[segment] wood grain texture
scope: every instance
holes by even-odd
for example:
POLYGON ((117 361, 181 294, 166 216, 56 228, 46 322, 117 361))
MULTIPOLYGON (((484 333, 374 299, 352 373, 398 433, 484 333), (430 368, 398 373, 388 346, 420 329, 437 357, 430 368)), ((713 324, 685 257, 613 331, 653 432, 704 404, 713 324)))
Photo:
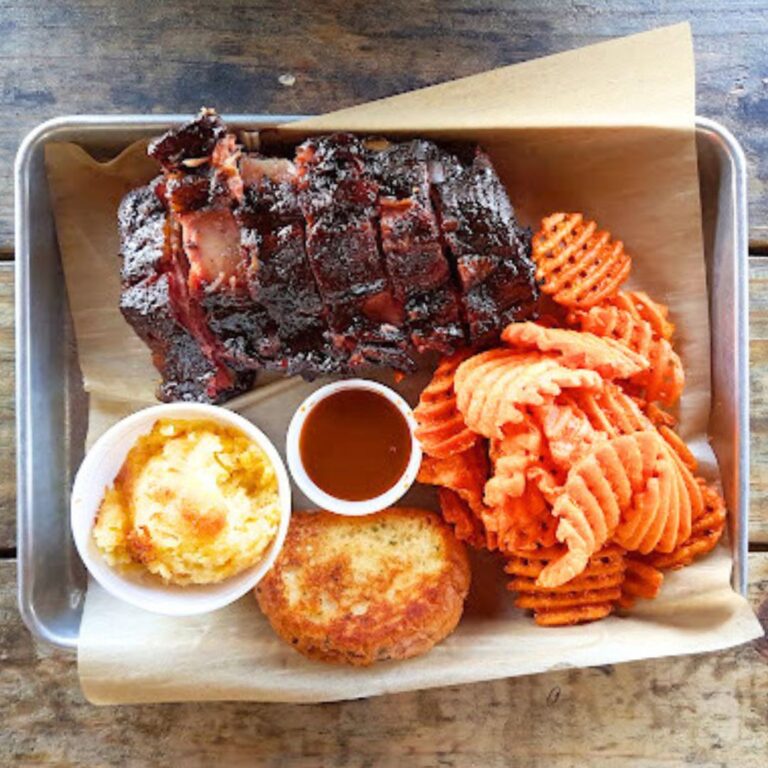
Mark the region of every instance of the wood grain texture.
POLYGON ((15 386, 14 365, 15 356, 14 343, 14 294, 13 267, 12 263, 0 263, 0 551, 15 547, 16 491, 15 460, 16 453, 15 440, 15 386))
POLYGON ((195 5, 194 13, 180 0, 146 3, 135 0, 54 0, 42 3, 0 1, 0 104, 7 118, 0 126, 0 250, 9 250, 12 237, 11 161, 21 138, 37 123, 54 116, 73 113, 195 112, 203 103, 228 112, 317 113, 683 20, 691 20, 695 38, 699 113, 723 122, 743 141, 750 166, 751 232, 754 245, 768 246, 768 133, 763 129, 768 116, 768 58, 763 54, 768 25, 768 5, 754 0, 713 0, 561 2, 554 0, 438 0, 373 3, 340 1, 284 3, 271 0, 251 4, 230 0, 195 5))
POLYGON ((750 542, 768 544, 768 257, 751 257, 749 270, 750 328, 750 391, 751 467, 750 542))
MULTIPOLYGON (((713 654, 569 671, 350 702, 316 705, 286 705, 241 703, 157 705, 97 708, 86 703, 80 693, 74 664, 66 657, 34 648, 15 610, 14 562, 0 562, 0 765, 104 765, 147 766, 174 761, 183 766, 273 766, 281 768, 396 766, 560 767, 585 765, 602 768, 631 764, 633 768, 688 765, 704 768, 763 768, 768 747, 768 639, 713 654)), ((768 552, 750 555, 750 598, 768 625, 768 552)))

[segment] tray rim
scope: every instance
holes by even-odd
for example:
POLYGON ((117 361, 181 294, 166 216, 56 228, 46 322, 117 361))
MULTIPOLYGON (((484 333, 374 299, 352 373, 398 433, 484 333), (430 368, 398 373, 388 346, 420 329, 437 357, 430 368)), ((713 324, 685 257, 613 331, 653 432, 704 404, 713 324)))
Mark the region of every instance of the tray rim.
POLYGON ((736 490, 738 501, 738 540, 731 542, 733 565, 732 581, 734 589, 743 596, 747 595, 749 583, 748 576, 750 490, 750 455, 751 447, 749 353, 749 243, 748 220, 747 171, 746 157, 741 145, 731 131, 719 122, 712 119, 696 116, 696 129, 707 132, 721 143, 732 164, 731 190, 734 206, 733 252, 736 256, 734 266, 735 274, 736 324, 737 336, 735 340, 737 392, 741 395, 737 401, 737 416, 739 440, 736 452, 736 465, 738 469, 738 480, 736 490))
MULTIPOLYGON (((33 603, 26 564, 31 558, 33 523, 28 514, 28 500, 33 492, 32 477, 26 452, 28 425, 32 418, 28 394, 29 384, 30 337, 27 311, 30 283, 30 245, 27 197, 30 163, 40 147, 60 134, 95 131, 156 130, 188 120, 193 116, 187 112, 151 115, 127 114, 75 114, 56 117, 39 124, 24 137, 17 152, 14 165, 14 218, 15 324, 17 528, 17 599, 22 620, 35 639, 59 649, 76 652, 77 638, 62 637, 51 630, 38 616, 33 603)), ((733 563, 732 583, 735 591, 745 596, 748 585, 748 546, 750 433, 749 404, 748 249, 746 160, 742 147, 734 136, 722 123, 696 115, 694 131, 707 133, 720 143, 731 164, 731 195, 734 214, 733 244, 736 293, 736 380, 740 395, 737 414, 739 440, 736 449, 735 464, 738 468, 736 526, 738 537, 731 544, 733 563)), ((277 124, 297 121, 309 116, 297 115, 231 113, 221 117, 230 124, 277 124)))

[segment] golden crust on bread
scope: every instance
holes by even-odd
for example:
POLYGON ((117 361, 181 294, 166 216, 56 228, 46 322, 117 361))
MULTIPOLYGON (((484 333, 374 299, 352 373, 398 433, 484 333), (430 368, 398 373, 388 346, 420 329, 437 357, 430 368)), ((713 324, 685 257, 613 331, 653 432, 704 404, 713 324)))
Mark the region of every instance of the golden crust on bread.
POLYGON ((258 603, 279 636, 307 657, 328 662, 368 665, 377 661, 408 658, 425 653, 452 632, 460 619, 470 582, 470 569, 465 549, 438 515, 422 509, 394 508, 364 517, 344 517, 325 512, 298 512, 293 515, 288 535, 277 561, 256 589, 258 603))

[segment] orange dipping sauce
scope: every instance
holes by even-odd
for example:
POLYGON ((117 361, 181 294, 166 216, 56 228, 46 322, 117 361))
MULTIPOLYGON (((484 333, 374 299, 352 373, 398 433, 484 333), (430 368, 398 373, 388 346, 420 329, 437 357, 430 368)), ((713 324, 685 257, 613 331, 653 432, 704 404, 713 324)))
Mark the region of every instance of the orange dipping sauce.
POLYGON ((360 501, 375 498, 389 490, 404 474, 411 456, 412 439, 407 421, 395 405, 377 392, 363 389, 349 389, 338 391, 319 401, 307 415, 299 439, 299 450, 304 469, 312 481, 327 494, 346 501, 360 501))

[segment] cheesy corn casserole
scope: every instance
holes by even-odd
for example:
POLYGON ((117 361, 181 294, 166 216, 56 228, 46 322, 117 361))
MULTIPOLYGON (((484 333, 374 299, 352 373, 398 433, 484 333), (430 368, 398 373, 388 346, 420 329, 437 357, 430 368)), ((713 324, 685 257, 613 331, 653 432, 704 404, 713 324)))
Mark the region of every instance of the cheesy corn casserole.
POLYGON ((112 487, 107 490, 98 513, 93 533, 97 546, 111 566, 136 568, 137 564, 168 582, 180 585, 216 583, 232 576, 256 564, 267 550, 277 532, 280 516, 277 478, 272 464, 260 447, 238 430, 209 421, 164 419, 157 422, 150 433, 139 438, 128 454, 112 487))

